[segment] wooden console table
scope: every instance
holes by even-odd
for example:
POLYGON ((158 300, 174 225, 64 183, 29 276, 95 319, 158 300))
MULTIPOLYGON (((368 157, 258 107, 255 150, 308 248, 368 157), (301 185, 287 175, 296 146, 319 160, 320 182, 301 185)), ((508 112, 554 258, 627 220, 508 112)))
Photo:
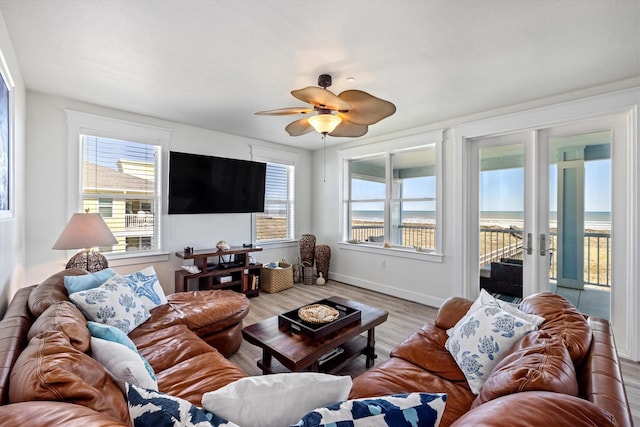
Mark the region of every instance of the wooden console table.
POLYGON ((199 289, 214 289, 233 288, 250 296, 259 295, 259 285, 261 276, 262 264, 250 264, 248 253, 262 251, 261 247, 246 248, 242 247, 233 247, 228 250, 208 249, 198 250, 188 253, 181 251, 174 253, 179 259, 194 259, 194 264, 201 272, 193 274, 183 269, 175 270, 175 292, 184 292, 188 290, 188 279, 198 279, 199 289), (218 258, 216 263, 209 263, 208 259, 214 257, 218 258), (223 281, 223 277, 229 277, 228 281, 223 281))

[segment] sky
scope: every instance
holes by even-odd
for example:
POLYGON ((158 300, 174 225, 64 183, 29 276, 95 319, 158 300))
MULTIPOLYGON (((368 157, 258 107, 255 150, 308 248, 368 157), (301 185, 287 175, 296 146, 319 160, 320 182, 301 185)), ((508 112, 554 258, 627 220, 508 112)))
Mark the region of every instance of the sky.
MULTIPOLYGON (((522 195, 524 186, 523 168, 486 171, 482 173, 480 182, 481 200, 480 211, 522 211, 524 200, 522 195)), ((611 160, 585 161, 585 211, 592 212, 611 212, 611 160)), ((557 169, 552 165, 549 178, 550 186, 549 194, 550 200, 550 211, 557 211, 557 169)))

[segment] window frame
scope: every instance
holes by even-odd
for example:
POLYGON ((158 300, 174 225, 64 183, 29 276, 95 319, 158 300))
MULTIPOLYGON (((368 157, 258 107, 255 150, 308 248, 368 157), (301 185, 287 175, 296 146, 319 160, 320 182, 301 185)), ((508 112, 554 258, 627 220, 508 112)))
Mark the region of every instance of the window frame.
POLYGON ((297 166, 299 158, 297 153, 286 151, 273 149, 257 146, 251 146, 251 160, 256 161, 292 167, 293 171, 288 171, 288 186, 294 186, 287 191, 291 199, 287 201, 287 238, 257 241, 257 218, 260 213, 251 213, 252 222, 251 235, 253 242, 261 246, 287 246, 296 242, 296 176, 298 172, 297 166))
POLYGON ((104 253, 112 266, 118 266, 135 264, 141 262, 139 258, 144 258, 144 262, 156 262, 168 260, 167 239, 167 230, 163 223, 161 212, 166 212, 166 198, 167 190, 166 177, 167 173, 162 166, 167 164, 167 154, 172 130, 166 128, 107 117, 88 113, 64 109, 67 116, 68 144, 68 160, 67 187, 70 188, 67 209, 68 217, 82 210, 83 203, 82 190, 82 169, 80 164, 82 160, 82 146, 81 139, 82 135, 88 135, 159 146, 160 156, 157 163, 156 175, 157 223, 156 236, 158 240, 157 249, 149 251, 137 251, 117 253, 104 253))
POLYGON ((344 249, 366 252, 377 253, 382 252, 403 257, 438 262, 443 262, 442 246, 443 248, 443 197, 442 193, 443 183, 443 165, 442 146, 444 134, 443 129, 408 137, 393 139, 373 144, 339 150, 338 155, 339 162, 342 166, 340 196, 341 205, 339 231, 341 237, 340 246, 344 249), (349 205, 354 201, 350 199, 351 171, 351 161, 355 160, 385 156, 386 192, 384 218, 385 237, 389 235, 391 228, 391 205, 394 199, 392 192, 392 169, 391 156, 395 154, 425 148, 435 145, 435 167, 436 191, 435 202, 436 206, 435 221, 435 227, 436 237, 434 250, 426 252, 417 251, 413 248, 395 245, 390 248, 384 248, 380 243, 349 243, 351 220, 349 205))

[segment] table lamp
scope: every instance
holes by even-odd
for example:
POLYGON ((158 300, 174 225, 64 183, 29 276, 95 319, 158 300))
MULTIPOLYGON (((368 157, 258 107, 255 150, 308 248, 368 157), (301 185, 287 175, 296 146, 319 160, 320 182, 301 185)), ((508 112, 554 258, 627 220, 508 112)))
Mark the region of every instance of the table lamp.
POLYGON ((82 251, 72 257, 66 265, 66 268, 78 267, 91 272, 99 271, 108 267, 108 261, 103 255, 91 249, 95 247, 113 245, 118 243, 118 241, 109 228, 102 217, 100 213, 89 213, 88 210, 84 213, 74 213, 51 249, 58 250, 83 249, 82 251))

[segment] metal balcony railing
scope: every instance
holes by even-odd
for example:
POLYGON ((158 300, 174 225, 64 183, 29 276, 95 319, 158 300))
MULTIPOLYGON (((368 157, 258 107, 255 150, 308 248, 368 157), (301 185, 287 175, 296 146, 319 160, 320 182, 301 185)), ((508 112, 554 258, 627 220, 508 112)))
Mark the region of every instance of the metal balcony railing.
POLYGON ((153 230, 154 224, 154 214, 150 213, 143 212, 135 214, 125 214, 125 229, 148 230, 153 230))
MULTIPOLYGON (((585 284, 611 287, 611 237, 609 232, 595 232, 587 231, 584 235, 584 276, 585 284)), ((482 267, 498 261, 502 258, 508 258, 523 259, 523 243, 522 230, 510 228, 480 227, 480 254, 479 265, 482 267)), ((397 228, 401 236, 400 245, 409 247, 418 246, 425 248, 435 248, 435 227, 431 225, 411 225, 403 224, 397 228)), ((352 238, 363 241, 384 242, 384 226, 380 225, 352 225, 352 238)), ((557 233, 553 230, 550 234, 549 247, 551 255, 549 275, 551 279, 557 279, 557 233)))

